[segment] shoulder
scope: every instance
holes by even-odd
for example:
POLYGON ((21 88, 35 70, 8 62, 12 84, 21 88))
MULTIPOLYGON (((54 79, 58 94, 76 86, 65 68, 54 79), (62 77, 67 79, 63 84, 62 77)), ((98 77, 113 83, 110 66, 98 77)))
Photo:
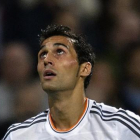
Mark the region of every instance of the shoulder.
POLYGON ((106 105, 103 103, 97 103, 96 101, 92 100, 90 100, 91 105, 90 108, 90 113, 98 116, 99 119, 104 122, 114 122, 118 128, 118 132, 120 128, 120 131, 122 131, 118 133, 122 133, 126 131, 126 130, 130 130, 130 132, 131 132, 139 137, 140 137, 140 116, 139 116, 132 112, 127 110, 125 110, 121 108, 118 109, 114 107, 106 105))
POLYGON ((31 128, 31 126, 37 125, 41 123, 41 122, 45 122, 46 121, 46 117, 48 113, 48 110, 47 110, 43 112, 42 112, 35 116, 29 119, 28 119, 25 121, 21 123, 17 123, 13 124, 8 128, 7 132, 2 140, 6 140, 8 136, 9 138, 10 136, 10 135, 17 132, 18 134, 18 131, 24 131, 30 128, 31 128))

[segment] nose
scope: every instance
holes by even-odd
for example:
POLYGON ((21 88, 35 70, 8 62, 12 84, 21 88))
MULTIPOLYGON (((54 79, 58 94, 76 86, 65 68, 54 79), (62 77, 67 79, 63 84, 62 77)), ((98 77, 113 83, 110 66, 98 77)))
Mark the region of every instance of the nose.
POLYGON ((52 56, 50 53, 47 53, 46 57, 44 59, 44 66, 51 65, 53 65, 54 64, 52 56))

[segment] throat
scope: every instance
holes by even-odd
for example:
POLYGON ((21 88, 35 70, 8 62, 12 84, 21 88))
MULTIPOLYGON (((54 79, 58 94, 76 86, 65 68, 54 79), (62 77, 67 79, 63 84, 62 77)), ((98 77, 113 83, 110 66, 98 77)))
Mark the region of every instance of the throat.
POLYGON ((86 98, 84 103, 83 106, 83 108, 82 106, 80 111, 80 109, 78 110, 77 110, 73 108, 73 110, 71 109, 66 108, 66 110, 62 111, 63 110, 59 111, 61 110, 55 110, 55 112, 52 110, 50 110, 49 119, 50 123, 52 127, 55 131, 63 132, 68 131, 74 128, 78 124, 85 114, 87 109, 88 103, 88 99, 86 98))

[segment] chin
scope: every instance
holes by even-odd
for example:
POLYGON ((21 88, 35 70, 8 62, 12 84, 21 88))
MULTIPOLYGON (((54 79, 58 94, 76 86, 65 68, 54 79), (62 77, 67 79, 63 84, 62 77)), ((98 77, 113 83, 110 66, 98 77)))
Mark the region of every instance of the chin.
POLYGON ((52 92, 56 90, 56 88, 50 85, 42 85, 42 89, 46 92, 52 92))

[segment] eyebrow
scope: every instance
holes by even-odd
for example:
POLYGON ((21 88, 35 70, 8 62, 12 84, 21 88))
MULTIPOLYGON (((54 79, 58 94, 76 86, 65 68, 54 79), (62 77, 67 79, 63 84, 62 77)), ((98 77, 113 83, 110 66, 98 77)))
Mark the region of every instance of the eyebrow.
POLYGON ((65 48, 69 49, 69 46, 66 45, 62 43, 55 43, 54 46, 60 46, 60 45, 65 47, 65 48))
MULTIPOLYGON (((68 49, 69 49, 69 46, 66 45, 62 43, 54 43, 53 46, 60 46, 60 45, 68 49)), ((44 46, 45 48, 45 45, 41 45, 40 47, 40 51, 44 46)))

